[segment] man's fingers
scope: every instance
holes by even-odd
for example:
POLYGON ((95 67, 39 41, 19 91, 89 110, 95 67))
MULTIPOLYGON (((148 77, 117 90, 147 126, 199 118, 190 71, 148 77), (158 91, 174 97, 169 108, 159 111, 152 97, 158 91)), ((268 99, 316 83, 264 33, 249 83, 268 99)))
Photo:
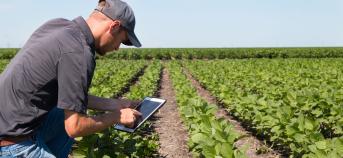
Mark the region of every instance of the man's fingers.
POLYGON ((142 116, 142 113, 141 113, 136 110, 132 109, 133 114, 136 116, 142 116))
POLYGON ((131 125, 127 125, 127 127, 132 128, 134 127, 134 123, 129 124, 131 125))

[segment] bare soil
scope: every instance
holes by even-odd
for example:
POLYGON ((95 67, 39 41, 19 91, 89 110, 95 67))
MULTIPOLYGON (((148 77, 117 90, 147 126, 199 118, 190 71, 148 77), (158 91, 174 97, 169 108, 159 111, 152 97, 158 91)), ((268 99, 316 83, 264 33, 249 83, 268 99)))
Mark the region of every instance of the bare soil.
POLYGON ((158 133, 159 137, 159 143, 160 147, 158 152, 161 157, 174 158, 191 158, 192 156, 188 148, 187 144, 188 136, 187 131, 182 122, 180 117, 175 98, 175 93, 172 87, 171 81, 170 80, 168 71, 165 69, 163 69, 161 84, 161 87, 159 93, 160 97, 167 100, 167 102, 155 115, 156 121, 154 121, 154 130, 158 133))
MULTIPOLYGON (((217 112, 216 116, 218 117, 227 119, 234 127, 235 130, 242 135, 243 135, 243 138, 239 139, 235 144, 236 147, 242 149, 246 147, 247 147, 246 154, 249 158, 271 158, 282 157, 278 152, 274 151, 264 143, 260 140, 253 136, 251 132, 247 131, 240 123, 231 116, 229 114, 227 110, 222 107, 219 106, 219 110, 217 112), (258 155, 259 152, 263 152, 259 154, 258 155)), ((184 72, 190 81, 191 81, 193 86, 197 89, 198 94, 205 100, 209 103, 218 105, 218 102, 216 98, 212 96, 210 92, 203 88, 199 82, 184 68, 184 72)))

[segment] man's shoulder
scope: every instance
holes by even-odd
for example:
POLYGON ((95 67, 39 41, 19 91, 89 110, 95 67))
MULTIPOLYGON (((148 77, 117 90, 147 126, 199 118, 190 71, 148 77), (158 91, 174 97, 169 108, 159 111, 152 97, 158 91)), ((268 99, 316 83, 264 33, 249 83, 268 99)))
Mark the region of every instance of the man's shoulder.
POLYGON ((73 22, 69 20, 61 18, 54 18, 56 19, 52 19, 46 22, 37 29, 38 32, 54 32, 62 30, 64 30, 64 28, 67 28, 72 26, 73 24, 73 22))
POLYGON ((48 20, 45 24, 51 24, 58 23, 56 24, 63 23, 69 23, 73 22, 67 19, 61 18, 55 18, 53 19, 48 20))
POLYGON ((74 22, 67 19, 61 18, 54 18, 56 19, 52 19, 43 24, 38 30, 39 30, 42 32, 48 32, 53 33, 57 36, 62 36, 60 37, 72 35, 73 36, 78 37, 78 33, 81 31, 77 28, 77 26, 74 22))
POLYGON ((47 21, 41 28, 44 31, 46 29, 48 33, 49 31, 51 36, 55 38, 60 45, 61 46, 68 51, 68 49, 73 49, 71 50, 78 49, 82 49, 82 39, 80 35, 81 33, 80 29, 77 26, 74 22, 66 19, 61 18, 58 18, 47 21))
POLYGON ((77 53, 81 54, 84 52, 86 43, 84 37, 82 36, 82 32, 78 25, 73 21, 61 18, 57 18, 49 20, 42 25, 35 31, 27 42, 23 50, 27 47, 30 48, 35 47, 36 49, 53 50, 59 51, 61 53, 77 52, 77 53))

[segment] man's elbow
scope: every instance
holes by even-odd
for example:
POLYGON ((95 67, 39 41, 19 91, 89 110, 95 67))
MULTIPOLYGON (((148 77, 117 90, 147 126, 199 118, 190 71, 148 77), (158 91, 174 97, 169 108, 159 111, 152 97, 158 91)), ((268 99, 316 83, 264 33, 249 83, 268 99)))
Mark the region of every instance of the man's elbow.
POLYGON ((72 138, 75 138, 81 136, 81 131, 79 127, 79 122, 81 118, 80 117, 78 113, 66 110, 65 111, 65 120, 64 122, 65 126, 65 130, 68 136, 72 138))
POLYGON ((71 126, 65 125, 65 129, 68 136, 72 138, 80 137, 80 131, 76 128, 71 126))

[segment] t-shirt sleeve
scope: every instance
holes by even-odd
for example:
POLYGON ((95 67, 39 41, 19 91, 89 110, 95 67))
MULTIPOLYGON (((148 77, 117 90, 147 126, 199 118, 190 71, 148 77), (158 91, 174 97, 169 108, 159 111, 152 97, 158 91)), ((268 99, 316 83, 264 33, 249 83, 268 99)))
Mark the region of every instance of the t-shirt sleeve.
POLYGON ((80 113, 86 113, 86 109, 88 101, 88 92, 87 75, 86 66, 83 61, 80 53, 76 53, 72 52, 73 53, 62 53, 58 63, 57 69, 58 75, 57 73, 58 87, 58 98, 57 107, 63 109, 74 111, 80 113))

